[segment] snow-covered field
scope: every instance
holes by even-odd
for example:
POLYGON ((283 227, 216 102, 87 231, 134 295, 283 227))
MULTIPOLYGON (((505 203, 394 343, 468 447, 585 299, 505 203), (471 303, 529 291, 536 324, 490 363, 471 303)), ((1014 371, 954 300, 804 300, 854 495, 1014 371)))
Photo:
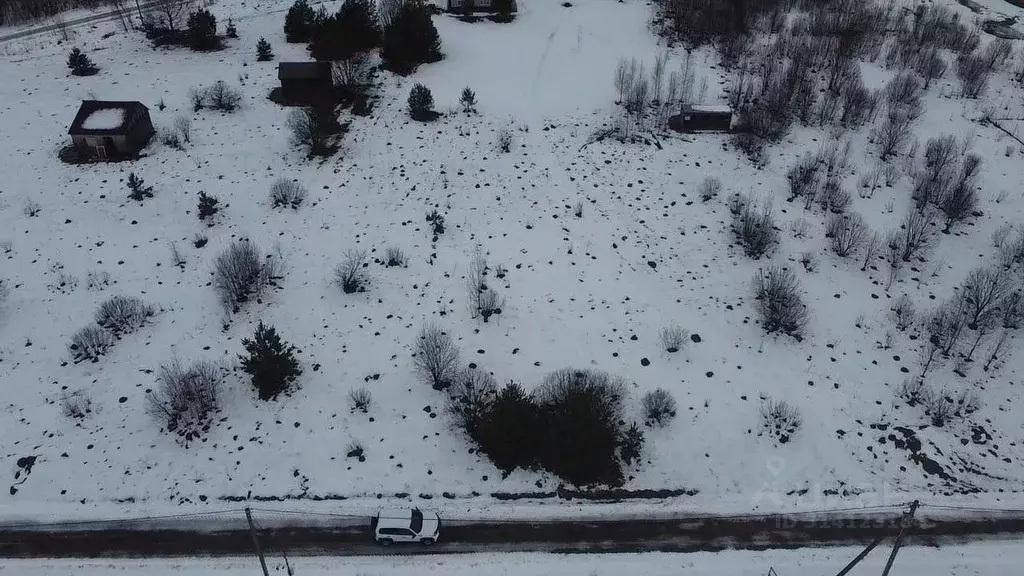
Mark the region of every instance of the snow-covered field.
MULTIPOLYGON (((786 202, 786 169, 833 138, 826 131, 798 128, 759 170, 717 135, 663 138, 660 146, 603 141, 581 148, 595 131, 618 115, 612 78, 617 59, 635 57, 650 65, 662 47, 649 29, 652 7, 636 0, 520 1, 520 16, 510 25, 435 17, 447 58, 404 79, 385 73, 372 117, 353 117, 339 154, 324 163, 309 161, 288 142, 287 111, 265 98, 277 81, 276 62, 255 62, 255 41, 266 36, 279 61, 307 59, 302 45, 286 45, 281 28, 288 1, 225 2, 210 7, 221 23, 233 16, 241 37, 209 55, 156 48, 112 22, 78 29, 74 41, 102 68, 96 77, 67 76, 67 46, 36 38, 0 47, 0 276, 10 280, 10 295, 0 311, 0 477, 12 490, 0 490, 0 511, 19 514, 120 505, 129 510, 216 505, 225 496, 452 496, 470 506, 476 493, 554 490, 558 479, 520 471, 505 479, 452 429, 439 394, 415 380, 410 354, 419 326, 433 320, 457 336, 464 360, 531 388, 551 369, 593 366, 631 381, 634 416, 643 392, 665 386, 680 403, 679 417, 666 429, 648 430, 644 461, 624 487, 695 490, 667 506, 710 510, 891 503, 963 492, 988 505, 1020 504, 1024 478, 1024 424, 1017 336, 990 372, 973 362, 964 378, 953 374, 953 360, 941 360, 928 379, 939 390, 977 390, 983 404, 969 420, 932 428, 921 407, 908 407, 893 395, 903 380, 920 369, 922 342, 894 329, 888 313, 894 298, 907 293, 922 311, 947 298, 973 267, 997 262, 990 234, 1004 223, 1018 224, 1024 209, 1024 151, 1005 135, 976 121, 987 104, 1015 119, 1024 116, 1020 90, 1000 71, 983 102, 954 99, 955 74, 933 83, 914 133, 921 142, 945 132, 968 137, 983 160, 981 215, 942 239, 926 263, 886 289, 886 268, 867 271, 826 251, 823 215, 786 202), (293 396, 261 403, 237 371, 227 383, 222 421, 199 443, 184 449, 143 410, 157 370, 173 358, 214 360, 232 365, 259 319, 299 347, 304 372, 293 396), (760 265, 731 243, 727 193, 774 195, 781 242, 771 260, 796 268, 812 317, 803 342, 765 336, 757 323, 750 280, 760 265), (140 100, 160 129, 183 115, 192 118, 193 140, 182 152, 152 142, 147 156, 132 163, 67 166, 55 156, 82 99, 140 100), (210 281, 212 261, 231 241, 244 236, 285 258, 282 286, 232 318, 228 328, 210 281), (118 343, 99 363, 72 363, 67 347, 70 335, 91 322, 97 305, 114 294, 139 296, 159 309, 151 325, 118 343), (469 317, 464 279, 476 248, 509 271, 498 287, 507 305, 487 324, 469 317), (349 249, 367 249, 377 259, 392 244, 411 256, 406 269, 371 264, 369 291, 348 296, 331 284, 332 269, 349 249), (788 401, 802 410, 804 425, 790 442, 781 446, 759 435, 761 397, 788 401), (190 112, 188 90, 223 79, 245 95, 236 113, 190 112), (414 82, 427 84, 443 117, 431 125, 409 121, 404 102, 414 82), (280 177, 298 180, 310 193, 299 211, 273 210, 268 199, 270 184, 280 177), (907 426, 922 441, 921 451, 950 477, 928 473, 888 437, 894 425, 907 426), (61 415, 61 395, 81 389, 91 397, 93 414, 78 423, 61 415), (676 354, 664 353, 657 334, 672 322, 701 337, 676 354), (210 229, 195 217, 198 192, 214 194, 228 207, 210 229), (129 170, 144 178, 156 195, 140 205, 126 198, 129 170), (374 396, 370 415, 350 413, 348 393, 366 384, 374 396), (726 190, 717 200, 701 204, 695 192, 706 176, 720 177, 726 190), (467 84, 477 92, 479 116, 457 113, 457 96, 467 84), (449 228, 434 244, 423 216, 436 206, 449 228), (366 462, 345 459, 344 447, 354 439, 366 446, 366 462), (514 135, 510 154, 496 151, 497 133, 507 127, 514 135), (816 253, 819 270, 805 273, 798 256, 816 253), (808 235, 797 239, 789 230, 799 218, 810 222, 808 235), (186 260, 180 268, 172 263, 172 243, 186 260), (206 247, 192 247, 197 233, 209 235, 206 247), (16 462, 35 455, 30 473, 16 462)), ((907 176, 852 205, 876 231, 894 229, 907 210, 911 181, 907 176)), ((707 104, 723 103, 724 73, 709 53, 698 53, 698 76, 708 79, 707 104)), ((864 129, 851 135, 855 164, 848 188, 877 166, 864 129)), ((865 80, 879 88, 893 73, 864 63, 865 80)))
MULTIPOLYGON (((772 567, 779 576, 806 576, 836 573, 860 552, 859 548, 764 551, 731 551, 716 553, 673 554, 663 553, 599 555, 576 554, 570 555, 515 553, 401 557, 319 558, 289 558, 289 564, 298 576, 336 575, 395 576, 426 574, 443 574, 447 576, 600 576, 636 573, 651 576, 697 575, 764 576, 772 567)), ((28 576, 94 576, 116 574, 143 574, 147 576, 236 575, 251 574, 259 568, 254 558, 216 560, 139 561, 135 560, 9 561, 0 567, 0 572, 28 576)), ((929 576, 936 574, 955 576, 1001 576, 1015 572, 1024 553, 1019 544, 990 543, 941 548, 903 547, 896 558, 892 573, 904 576, 929 576)), ((883 568, 890 550, 889 546, 880 546, 850 572, 850 576, 878 575, 883 568)), ((285 564, 280 556, 268 554, 268 567, 273 574, 287 574, 285 564)))

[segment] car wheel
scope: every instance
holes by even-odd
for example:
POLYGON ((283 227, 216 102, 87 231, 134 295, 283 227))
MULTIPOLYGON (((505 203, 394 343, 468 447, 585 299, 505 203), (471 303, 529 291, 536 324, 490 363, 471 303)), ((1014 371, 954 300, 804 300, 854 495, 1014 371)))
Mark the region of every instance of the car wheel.
POLYGON ((389 538, 384 538, 377 540, 378 544, 385 547, 389 546, 393 544, 393 540, 389 538))
POLYGON ((434 544, 435 542, 436 541, 432 538, 425 538, 421 540, 421 544, 425 546, 430 546, 434 544))

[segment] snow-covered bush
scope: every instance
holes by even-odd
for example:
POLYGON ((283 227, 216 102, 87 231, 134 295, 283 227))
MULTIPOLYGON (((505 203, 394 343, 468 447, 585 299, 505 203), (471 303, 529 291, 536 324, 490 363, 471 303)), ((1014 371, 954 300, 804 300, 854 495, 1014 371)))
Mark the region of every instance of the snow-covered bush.
POLYGON ((660 427, 665 426, 676 416, 677 405, 675 400, 669 392, 661 387, 645 394, 642 398, 641 402, 644 419, 647 425, 652 426, 656 425, 660 427))
POLYGON ((261 400, 275 399, 279 394, 286 391, 302 373, 295 355, 297 348, 282 340, 273 326, 267 326, 261 321, 258 325, 252 338, 243 339, 242 343, 247 353, 239 356, 242 370, 250 376, 251 382, 261 400))
POLYGON ((777 266, 771 266, 756 272, 754 280, 754 290, 756 303, 761 319, 762 327, 766 333, 781 333, 789 335, 800 341, 803 336, 803 331, 808 320, 808 312, 800 294, 800 285, 795 275, 790 269, 777 266))
POLYGON ((354 412, 358 411, 363 413, 367 413, 372 403, 372 396, 368 388, 365 387, 362 387, 351 390, 348 397, 351 410, 354 412))
POLYGON ((111 332, 116 338, 134 332, 146 324, 154 314, 154 308, 138 297, 117 295, 100 304, 95 314, 96 323, 111 332))
POLYGON ((414 346, 414 355, 413 360, 417 372, 422 379, 436 390, 445 390, 451 386, 458 373, 459 355, 459 350, 453 339, 439 327, 429 323, 421 329, 414 346))
POLYGON ((161 366, 157 380, 157 388, 146 397, 146 409, 149 414, 163 424, 167 432, 177 435, 180 441, 187 447, 190 442, 199 438, 210 429, 214 415, 220 410, 221 369, 211 361, 200 360, 185 368, 177 358, 167 364, 161 366))
POLYGON ((113 346, 115 339, 111 333, 99 326, 94 324, 85 327, 74 334, 71 339, 68 348, 76 362, 87 360, 95 362, 113 346))
POLYGON ((305 188, 297 182, 284 178, 280 178, 272 184, 270 192, 270 199, 274 208, 284 207, 297 210, 307 196, 307 192, 305 188))
POLYGON ((335 284, 339 286, 345 294, 349 294, 365 291, 369 280, 364 270, 367 264, 367 254, 365 250, 348 250, 345 254, 342 262, 337 265, 334 270, 334 278, 335 284))
POLYGON ((754 196, 740 196, 738 201, 732 207, 733 217, 732 230, 738 242, 744 249, 747 256, 757 259, 764 255, 777 243, 778 235, 775 226, 771 196, 760 208, 754 196))
POLYGON ((787 443, 802 425, 802 418, 797 408, 784 401, 778 401, 766 399, 762 401, 761 412, 762 428, 765 434, 776 439, 781 444, 787 443))
POLYGON ((234 242, 215 259, 213 271, 213 282, 214 288, 226 310, 232 313, 237 313, 241 305, 258 296, 280 276, 279 264, 276 257, 264 257, 259 249, 254 243, 244 240, 234 242))
POLYGON ((659 334, 662 344, 665 350, 670 353, 678 352, 685 344, 689 336, 689 331, 677 325, 673 324, 662 328, 659 334))

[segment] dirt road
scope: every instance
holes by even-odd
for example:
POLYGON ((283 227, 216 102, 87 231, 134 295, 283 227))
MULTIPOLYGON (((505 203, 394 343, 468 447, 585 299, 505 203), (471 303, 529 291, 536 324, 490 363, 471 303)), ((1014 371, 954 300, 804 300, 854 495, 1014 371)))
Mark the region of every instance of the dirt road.
MULTIPOLYGON (((44 33, 58 30, 62 28, 73 28, 81 25, 115 19, 119 17, 116 10, 110 11, 59 23, 34 27, 11 34, 0 36, 0 43, 44 33)), ((152 2, 142 3, 140 7, 132 6, 130 12, 137 15, 138 10, 145 11, 151 7, 155 6, 158 2, 154 1, 152 2)), ((4 31, 0 28, 0 34, 4 31)))
MULTIPOLYGON (((538 523, 516 522, 460 522, 443 525, 442 542, 428 548, 417 546, 387 548, 388 554, 435 554, 497 551, 596 552, 671 551, 677 552, 737 549, 791 548, 863 544, 882 534, 894 534, 901 514, 896 511, 873 515, 834 515, 796 520, 791 517, 729 518, 681 518, 650 520, 553 521, 538 523)), ((67 528, 57 531, 26 528, 0 530, 0 558, 230 556, 247 555, 253 550, 250 534, 243 527, 205 532, 203 524, 164 530, 158 522, 148 525, 136 523, 129 529, 67 528)), ((383 549, 372 542, 369 518, 336 526, 283 526, 259 530, 261 540, 268 553, 284 550, 290 555, 354 555, 381 554, 383 549)), ((1024 532, 1024 514, 989 517, 916 520, 909 543, 936 544, 983 539, 1019 539, 1024 532)))

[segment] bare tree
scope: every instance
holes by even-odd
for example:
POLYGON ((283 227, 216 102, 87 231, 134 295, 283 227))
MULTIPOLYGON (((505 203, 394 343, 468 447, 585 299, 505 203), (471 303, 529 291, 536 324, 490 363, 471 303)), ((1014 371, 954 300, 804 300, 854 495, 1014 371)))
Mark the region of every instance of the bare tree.
POLYGON ((955 298, 942 304, 930 315, 926 327, 930 343, 942 352, 947 358, 960 339, 967 322, 963 299, 955 298))
POLYGON ((924 87, 926 91, 933 80, 941 79, 946 73, 948 66, 945 60, 937 48, 933 47, 919 53, 917 58, 916 69, 926 81, 924 87))
POLYGON ((148 4, 149 9, 148 16, 155 19, 156 23, 173 33, 177 31, 184 17, 188 13, 188 9, 192 4, 191 0, 156 0, 148 4))
POLYGON ((414 364, 418 373, 423 380, 428 383, 436 390, 444 390, 451 386, 458 372, 459 356, 459 350, 452 338, 437 326, 429 323, 423 327, 418 335, 414 350, 414 364))
POLYGON ((890 289, 892 285, 897 278, 903 263, 901 255, 903 251, 902 240, 902 234, 900 230, 892 230, 887 233, 885 240, 885 259, 889 266, 889 274, 886 289, 890 289))
POLYGON ((883 162, 892 157, 902 154, 909 143, 911 136, 910 130, 913 120, 902 108, 890 109, 882 126, 872 130, 871 138, 877 148, 883 162))
POLYGON ((779 332, 792 336, 798 340, 802 339, 804 329, 808 320, 808 311, 800 295, 800 285, 794 273, 789 269, 771 265, 768 269, 759 270, 754 278, 754 286, 755 298, 765 332, 769 334, 779 332))
POLYGON ((331 154, 335 148, 330 144, 331 136, 338 131, 337 121, 332 111, 315 107, 291 111, 286 122, 292 134, 292 142, 296 145, 305 148, 310 156, 326 156, 331 154))
POLYGON ((362 52, 357 52, 343 60, 332 62, 332 77, 335 85, 348 89, 353 89, 366 85, 372 80, 373 70, 373 64, 368 53, 362 52))
POLYGON ((961 84, 960 96, 964 98, 976 99, 986 91, 991 74, 991 69, 983 57, 973 54, 963 54, 957 60, 956 72, 961 84))
POLYGON ((665 71, 669 55, 667 51, 662 51, 656 58, 651 74, 651 85, 653 101, 660 104, 664 85, 665 71))
POLYGON ((191 119, 186 116, 177 116, 174 121, 174 127, 181 139, 186 143, 190 143, 192 134, 191 127, 191 119))
POLYGON ((904 218, 900 227, 900 242, 901 250, 900 257, 905 262, 910 262, 913 257, 923 258, 932 244, 934 236, 931 229, 934 223, 930 215, 923 214, 915 210, 911 210, 904 218))
POLYGON ((931 138, 927 141, 925 149, 925 164, 923 169, 918 171, 915 176, 915 185, 912 195, 916 202, 918 210, 923 211, 929 203, 937 202, 944 196, 955 171, 959 147, 956 137, 951 135, 944 135, 939 137, 931 138))
POLYGON ((971 271, 961 286, 959 295, 964 301, 964 305, 968 326, 971 330, 978 330, 980 326, 990 325, 992 320, 997 319, 1000 312, 999 308, 1003 301, 1010 292, 1011 286, 1010 280, 1004 271, 993 268, 978 267, 971 271))
POLYGON ((744 247, 746 254, 754 259, 758 259, 768 251, 778 240, 778 233, 776 229, 773 214, 773 198, 769 197, 762 206, 758 207, 757 199, 752 196, 740 196, 732 209, 733 213, 733 220, 732 229, 740 245, 744 247))
POLYGON ((377 9, 376 11, 381 29, 386 29, 390 27, 405 4, 407 0, 377 0, 377 9))
POLYGON ((876 231, 870 234, 864 244, 864 250, 861 271, 866 271, 871 262, 878 256, 880 248, 882 247, 882 238, 880 233, 876 231))
POLYGON ((981 157, 971 154, 964 159, 957 179, 952 186, 942 197, 939 201, 939 207, 946 217, 944 232, 948 233, 954 223, 963 221, 975 211, 978 203, 977 190, 977 179, 981 164, 981 157))
POLYGON ((863 243, 867 231, 867 227, 862 217, 856 213, 850 214, 831 214, 826 221, 826 237, 830 240, 829 245, 833 252, 842 257, 847 257, 857 250, 863 243))
POLYGON ((640 73, 638 69, 638 63, 636 59, 629 59, 628 63, 625 59, 620 59, 617 66, 614 78, 614 83, 618 96, 619 103, 625 103, 628 96, 631 92, 636 79, 640 73))
POLYGON ((898 330, 905 331, 913 324, 915 317, 915 311, 912 300, 906 293, 897 298, 894 302, 890 309, 891 316, 898 330))
POLYGON ((1013 45, 1010 40, 1002 38, 993 38, 981 53, 980 57, 991 70, 1002 66, 1013 56, 1013 45))

